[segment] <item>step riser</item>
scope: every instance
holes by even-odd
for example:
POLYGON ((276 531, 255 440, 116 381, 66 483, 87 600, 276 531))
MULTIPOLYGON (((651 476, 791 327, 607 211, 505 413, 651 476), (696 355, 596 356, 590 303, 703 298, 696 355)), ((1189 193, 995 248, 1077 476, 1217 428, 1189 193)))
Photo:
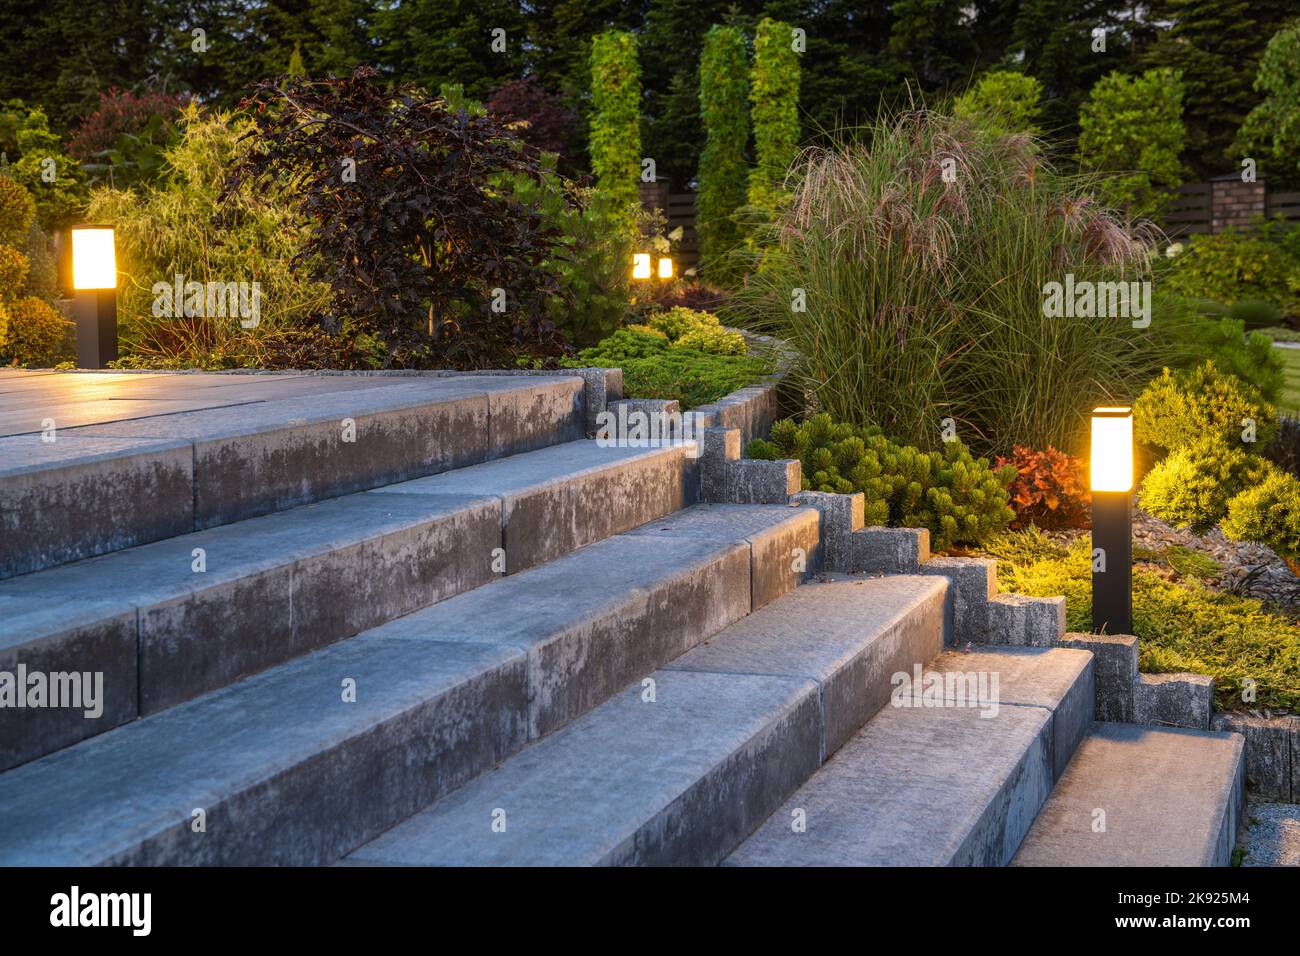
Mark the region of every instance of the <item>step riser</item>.
POLYGON ((1050 793, 1053 782, 1052 757, 1052 737, 1049 729, 1038 736, 1006 779, 993 799, 986 804, 978 821, 952 856, 937 865, 956 866, 1004 866, 1009 863, 1050 793))
MULTIPOLYGON (((485 393, 467 381, 445 386, 463 392, 430 397, 426 404, 389 398, 409 386, 367 390, 315 402, 274 402, 66 429, 57 438, 64 452, 83 446, 88 453, 113 444, 117 457, 89 462, 70 460, 0 477, 0 579, 177 535, 583 438, 587 413, 581 380, 556 378, 532 387, 506 382, 485 393), (244 422, 252 433, 203 436, 204 430, 233 433, 244 422), (339 407, 337 417, 313 408, 313 404, 339 407)), ((49 455, 36 434, 0 440, 13 456, 49 455)))
MULTIPOLYGON (((0 478, 0 580, 97 555, 194 531, 193 448, 187 442, 60 437, 61 448, 80 447, 88 454, 106 454, 102 457, 0 478)), ((38 436, 0 439, 0 460, 16 460, 38 450, 38 436)))
MULTIPOLYGON (((326 865, 500 762, 523 746, 526 733, 527 671, 522 654, 479 670, 445 693, 424 700, 360 734, 353 735, 254 784, 214 800, 194 799, 205 812, 205 832, 194 833, 191 806, 177 807, 172 820, 156 827, 125 848, 86 847, 78 853, 77 865, 173 866, 178 865, 326 865)), ((357 677, 359 695, 373 690, 363 675, 357 677)), ((0 853, 0 864, 45 862, 41 860, 6 859, 0 853)), ((357 671, 342 666, 339 674, 355 675, 357 671)))

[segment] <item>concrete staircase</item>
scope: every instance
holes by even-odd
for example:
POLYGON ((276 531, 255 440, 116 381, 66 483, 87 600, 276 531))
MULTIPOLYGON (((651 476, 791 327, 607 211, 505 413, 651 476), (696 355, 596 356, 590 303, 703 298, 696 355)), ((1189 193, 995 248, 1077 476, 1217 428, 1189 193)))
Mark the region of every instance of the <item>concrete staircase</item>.
POLYGON ((1240 737, 1093 723, 1093 654, 1063 647, 952 647, 974 632, 1024 644, 1055 611, 998 594, 984 565, 936 558, 895 532, 836 526, 833 502, 780 495, 791 469, 729 463, 725 482, 686 444, 621 449, 588 440, 594 399, 590 378, 473 375, 284 394, 265 384, 252 402, 66 427, 48 444, 35 429, 0 438, 0 520, 9 531, 0 572, 0 671, 103 675, 97 717, 78 707, 0 707, 0 864, 701 865, 1226 863, 1240 798, 1240 737), (899 675, 921 675, 939 675, 903 707, 899 675), (709 501, 711 488, 737 488, 754 505, 709 501), (888 576, 827 572, 850 553, 856 565, 888 576), (1094 807, 1112 808, 1101 840, 1089 825, 1094 807))

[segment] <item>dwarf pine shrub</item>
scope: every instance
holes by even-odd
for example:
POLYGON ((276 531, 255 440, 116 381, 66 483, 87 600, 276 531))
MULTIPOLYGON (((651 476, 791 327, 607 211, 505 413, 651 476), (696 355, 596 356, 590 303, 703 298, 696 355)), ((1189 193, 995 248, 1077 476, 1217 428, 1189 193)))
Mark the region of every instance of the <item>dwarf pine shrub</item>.
POLYGON ((1235 376, 1221 372, 1212 360, 1197 367, 1176 373, 1166 369, 1148 385, 1134 404, 1134 437, 1141 443, 1166 452, 1171 452, 1205 439, 1212 439, 1228 447, 1241 447, 1243 443, 1262 449, 1276 437, 1278 423, 1276 408, 1264 400, 1259 390, 1235 376))
POLYGON ((1203 534, 1223 519, 1229 508, 1229 501, 1243 489, 1267 475, 1272 467, 1266 460, 1242 450, 1240 443, 1234 448, 1210 434, 1173 451, 1146 474, 1140 489, 1140 504, 1151 514, 1176 526, 1189 527, 1197 534, 1203 534))
POLYGON ((934 549, 945 550, 955 544, 978 544, 1006 527, 1015 515, 1008 504, 1007 486, 1017 477, 1014 466, 992 469, 986 459, 976 459, 960 441, 946 442, 942 451, 924 451, 889 440, 878 428, 836 423, 824 412, 802 423, 787 418, 773 425, 770 441, 756 440, 747 447, 748 457, 766 459, 799 458, 803 471, 803 490, 863 494, 866 524, 928 528, 934 549))

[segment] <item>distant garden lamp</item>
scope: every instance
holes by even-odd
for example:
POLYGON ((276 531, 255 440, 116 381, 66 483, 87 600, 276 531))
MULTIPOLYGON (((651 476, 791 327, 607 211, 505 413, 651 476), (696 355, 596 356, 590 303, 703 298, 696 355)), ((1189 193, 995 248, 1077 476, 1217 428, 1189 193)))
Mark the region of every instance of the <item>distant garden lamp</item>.
POLYGON ((658 261, 658 278, 662 280, 669 280, 673 278, 673 260, 668 257, 660 257, 658 261))
POLYGON ((651 262, 651 257, 649 253, 634 253, 633 258, 632 278, 635 280, 647 280, 652 277, 651 262))
POLYGON ((1132 557, 1131 492, 1133 481, 1133 423, 1131 406, 1095 407, 1091 420, 1091 471, 1093 567, 1092 574, 1092 622, 1094 632, 1110 634, 1132 634, 1132 557))
POLYGON ((104 368, 117 357, 116 269, 114 231, 110 226, 83 225, 71 227, 71 285, 73 292, 73 317, 76 325, 77 365, 82 368, 104 368))

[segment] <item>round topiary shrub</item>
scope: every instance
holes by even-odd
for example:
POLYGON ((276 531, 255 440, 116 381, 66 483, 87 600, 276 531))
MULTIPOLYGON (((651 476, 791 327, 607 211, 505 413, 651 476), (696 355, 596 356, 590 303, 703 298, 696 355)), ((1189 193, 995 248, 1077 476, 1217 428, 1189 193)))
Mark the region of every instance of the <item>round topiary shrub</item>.
POLYGON ((1261 449, 1274 439, 1278 426, 1276 408, 1264 400, 1258 389, 1234 376, 1221 372, 1211 360, 1198 367, 1173 374, 1167 369, 1149 384, 1134 404, 1134 434, 1138 442, 1169 453, 1205 438, 1212 438, 1229 447, 1248 445, 1261 449))
POLYGON ((68 324, 61 313, 44 301, 34 296, 25 296, 8 304, 6 317, 0 325, 0 356, 19 365, 47 365, 52 364, 62 344, 68 324))

